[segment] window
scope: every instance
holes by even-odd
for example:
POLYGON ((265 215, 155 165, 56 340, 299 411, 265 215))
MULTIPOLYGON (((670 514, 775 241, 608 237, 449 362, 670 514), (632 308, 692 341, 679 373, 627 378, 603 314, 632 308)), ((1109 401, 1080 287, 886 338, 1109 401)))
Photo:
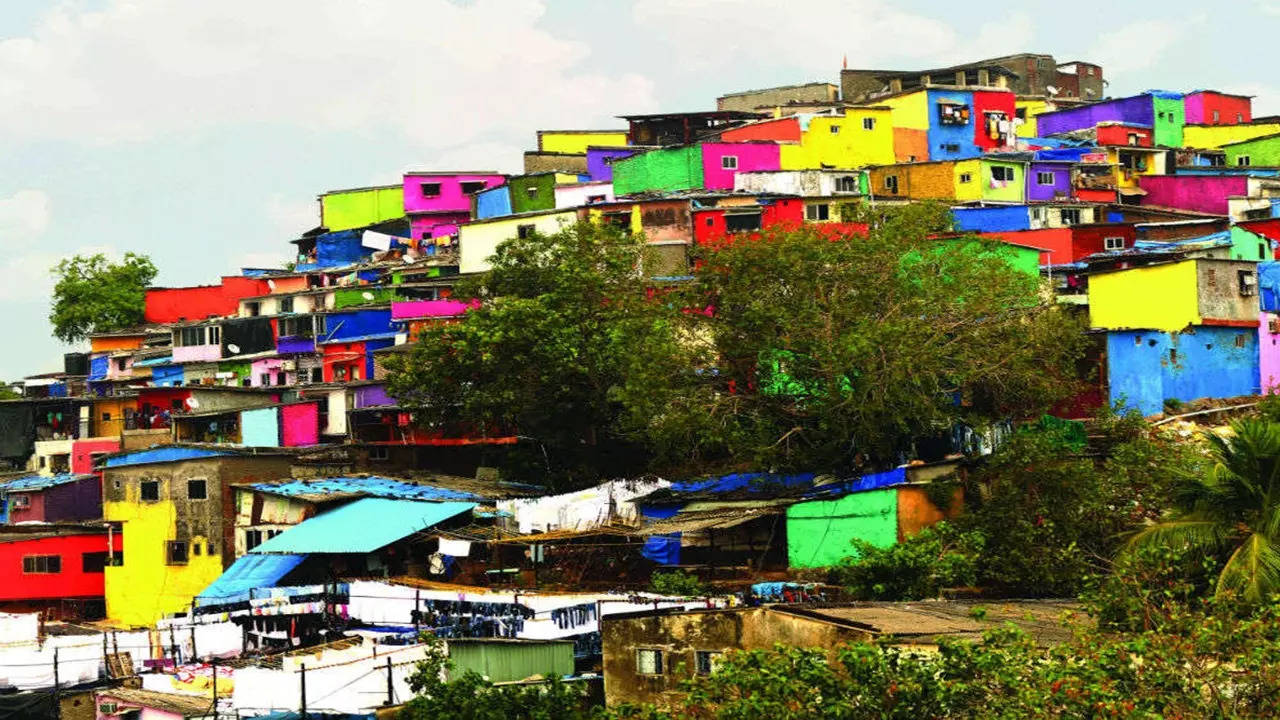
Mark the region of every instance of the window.
POLYGON ((82 573, 102 573, 107 563, 107 552, 102 551, 98 552, 90 552, 82 553, 82 573))
POLYGON ((28 508, 30 505, 30 498, 26 495, 10 495, 10 508, 13 509, 28 508))
POLYGON ((1170 363, 1177 363, 1178 359, 1178 354, 1176 348, 1170 348, 1169 353, 1169 357, 1170 363))
MULTIPOLYGON (((957 143, 945 143, 940 146, 943 151, 947 152, 956 153, 960 151, 960 145, 957 143)), ((915 161, 915 157, 913 155, 910 160, 913 162, 915 161)))
POLYGON ((528 238, 534 234, 535 230, 534 225, 530 224, 522 224, 517 226, 517 237, 521 239, 528 238))
POLYGON ((439 197, 441 190, 441 184, 437 182, 438 183, 422 183, 420 187, 423 197, 439 197))
POLYGON ((279 300, 279 313, 290 313, 294 312, 294 297, 286 297, 279 300))
POLYGON ((537 199, 538 195, 538 187, 534 186, 526 187, 526 194, 528 198, 532 200, 537 199))
POLYGON ((1245 348, 1247 343, 1246 335, 1240 334, 1235 336, 1234 340, 1234 344, 1236 348, 1245 348))
POLYGON ((388 448, 379 446, 369 448, 369 459, 372 461, 385 461, 389 459, 389 453, 388 448))
POLYGON ((201 327, 188 327, 180 329, 179 334, 178 341, 178 346, 196 346, 205 344, 205 328, 201 327))
POLYGON ((1124 247, 1124 237, 1115 236, 1104 237, 1104 250, 1112 251, 1113 250, 1122 250, 1124 247))
POLYGON ((311 368, 310 377, 311 382, 315 383, 319 383, 323 382, 323 369, 319 367, 311 368))
POLYGON ((307 315, 298 315, 300 316, 283 317, 278 320, 279 337, 310 337, 314 335, 315 316, 307 315))
POLYGON ((1236 122, 1238 123, 1242 123, 1243 121, 1243 114, 1241 113, 1237 113, 1236 116, 1236 122))
POLYGON ((1140 141, 1140 135, 1136 133, 1129 133, 1127 137, 1128 139, 1128 145, 1133 146, 1137 146, 1140 141))
POLYGON ((187 483, 187 498, 191 500, 202 500, 207 499, 207 481, 204 479, 190 479, 187 483))
POLYGON ((664 674, 663 661, 663 651, 654 649, 638 649, 636 652, 636 670, 637 674, 646 675, 660 675, 664 674))
POLYGON ((895 175, 887 175, 884 179, 884 188, 891 194, 898 194, 899 190, 898 181, 898 177, 895 175))
POLYGON ((1251 157, 1248 155, 1238 155, 1236 159, 1236 166, 1247 166, 1251 165, 1251 157))
POLYGON ((220 327, 216 326, 212 326, 208 328, 208 344, 214 344, 212 345, 220 344, 220 327))
POLYGON ((1158 112, 1158 119, 1164 119, 1165 117, 1165 112, 1161 111, 1162 112, 1158 112))
POLYGON ((993 180, 998 181, 1009 182, 1014 180, 1014 171, 1012 167, 1002 166, 995 166, 991 168, 993 180))
POLYGON ((1212 121, 1215 123, 1219 122, 1220 118, 1220 114, 1218 110, 1214 110, 1212 113, 1212 121))
POLYGON ((1239 295, 1244 296, 1252 296, 1256 294, 1256 278, 1255 271, 1251 270, 1242 270, 1238 272, 1239 295))
POLYGON ((737 156, 727 155, 721 158, 722 169, 736 170, 738 167, 738 160, 737 156))
POLYGON ((287 374, 283 371, 278 371, 275 375, 275 385, 282 386, 287 384, 287 374))
POLYGON ((191 548, 192 554, 199 557, 202 553, 202 545, 199 543, 192 543, 191 548))
POLYGON ((260 373, 260 386, 269 386, 271 383, 271 377, 270 373, 260 373))
POLYGON ((596 204, 601 203, 606 201, 607 197, 606 195, 591 195, 587 197, 587 204, 596 204))
POLYGON ((255 317, 260 315, 261 310, 261 306, 260 302, 254 301, 252 302, 246 302, 245 306, 248 316, 255 317))
POLYGON ((968 172, 960 173, 958 180, 962 184, 967 184, 972 182, 972 173, 968 172))
POLYGON ((461 192, 467 195, 479 192, 485 189, 485 183, 482 181, 465 181, 460 183, 461 192))
POLYGON ((722 653, 715 651, 695 651, 695 670, 698 675, 710 675, 719 667, 722 657, 722 653))
POLYGON ((1060 217, 1063 225, 1070 225, 1079 224, 1081 220, 1081 213, 1079 208, 1064 208, 1060 210, 1060 217))
POLYGON ((61 555, 37 555, 23 557, 23 572, 26 574, 59 574, 61 571, 61 555))
POLYGON ((166 541, 166 563, 170 565, 179 565, 188 563, 188 547, 186 542, 182 541, 166 541))
POLYGON ((107 422, 111 421, 112 417, 111 412, 102 412, 102 421, 107 422))
POLYGON ((1042 172, 1037 172, 1037 184, 1041 186, 1051 186, 1055 184, 1055 174, 1052 172, 1042 172))
POLYGON ((829 204, 823 203, 819 204, 806 205, 806 219, 812 221, 824 221, 829 219, 829 204))
POLYGON ((117 371, 124 371, 126 368, 127 357, 121 357, 119 358, 115 358, 115 363, 117 371))
POLYGON ((868 117, 862 119, 862 125, 864 130, 874 130, 875 126, 875 118, 868 117))
POLYGON ((725 215, 725 226, 726 232, 740 232, 760 230, 762 226, 761 222, 762 218, 761 213, 737 213, 725 215))
POLYGON ((140 500, 145 501, 157 501, 160 499, 159 494, 159 482, 155 480, 145 480, 140 482, 140 500))
POLYGON ((857 178, 850 176, 841 176, 836 181, 836 192, 858 192, 859 188, 859 184, 857 178))
POLYGON ((835 124, 829 125, 829 130, 830 134, 839 134, 841 127, 835 124))

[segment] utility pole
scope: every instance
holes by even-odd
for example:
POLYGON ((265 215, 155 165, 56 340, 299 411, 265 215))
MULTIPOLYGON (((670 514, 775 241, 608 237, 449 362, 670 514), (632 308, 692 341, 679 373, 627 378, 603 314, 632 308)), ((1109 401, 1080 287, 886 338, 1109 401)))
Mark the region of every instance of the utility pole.
POLYGON ((306 677, 306 668, 305 664, 300 664, 300 671, 301 699, 300 710, 301 720, 307 720, 308 715, 307 708, 306 677))

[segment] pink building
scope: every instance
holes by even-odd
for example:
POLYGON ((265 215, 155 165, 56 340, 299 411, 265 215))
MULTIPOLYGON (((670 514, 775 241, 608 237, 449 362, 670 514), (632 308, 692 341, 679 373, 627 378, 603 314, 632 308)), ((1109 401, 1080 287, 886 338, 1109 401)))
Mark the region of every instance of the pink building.
POLYGON ((472 215, 472 197, 476 192, 506 183, 506 176, 493 172, 408 172, 403 177, 404 210, 410 220, 411 236, 416 239, 436 237, 457 233, 457 225, 469 221, 472 215))
POLYGON ((1141 204, 1223 215, 1228 215, 1228 198, 1249 196, 1249 178, 1243 176, 1151 175, 1139 175, 1138 180, 1140 188, 1147 193, 1142 197, 1141 204))
POLYGON ((256 360, 251 365, 250 383, 252 387, 260 387, 290 385, 295 383, 296 374, 293 369, 294 361, 287 358, 277 357, 270 357, 256 360))
POLYGON ((734 177, 738 171, 764 171, 780 169, 780 151, 778 143, 766 142, 703 143, 701 147, 704 179, 704 187, 709 190, 716 189, 732 189, 734 185, 734 177))
POLYGON ((281 442, 283 447, 303 447, 319 444, 319 407, 317 402, 282 405, 280 409, 281 429, 281 442))
POLYGON ((1280 392, 1280 314, 1264 311, 1260 314, 1259 323, 1259 360, 1261 393, 1266 394, 1274 392, 1280 392))

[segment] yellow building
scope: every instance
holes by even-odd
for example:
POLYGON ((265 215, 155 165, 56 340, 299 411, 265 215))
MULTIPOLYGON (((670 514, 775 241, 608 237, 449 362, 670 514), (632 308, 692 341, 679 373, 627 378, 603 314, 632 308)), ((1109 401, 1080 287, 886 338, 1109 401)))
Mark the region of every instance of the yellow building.
POLYGON ((1019 97, 1015 101, 1016 118, 1024 121, 1017 125, 1016 132, 1018 137, 1028 138, 1037 137, 1037 122, 1036 118, 1039 114, 1058 109, 1045 98, 1033 97, 1019 97))
POLYGON ((464 273, 484 272, 490 268, 489 260, 502 242, 534 232, 544 235, 550 235, 577 222, 578 215, 575 209, 523 213, 469 223, 459 227, 459 272, 464 273))
POLYGON ((1138 178, 1143 175, 1162 175, 1166 173, 1166 162, 1167 152, 1163 149, 1132 146, 1106 146, 1107 163, 1115 169, 1115 185, 1121 191, 1139 187, 1138 178))
POLYGON ((627 130, 539 130, 537 134, 539 152, 552 153, 585 154, 589 146, 606 147, 623 147, 627 145, 627 130))
POLYGON ((1208 324, 1245 323, 1257 320, 1256 263, 1223 259, 1194 258, 1185 260, 1091 274, 1088 285, 1090 321, 1092 327, 1113 330, 1144 329, 1167 331, 1180 331, 1189 326, 1208 324))
POLYGON ((103 475, 103 519, 119 527, 121 542, 117 547, 117 560, 105 568, 105 593, 107 616, 114 624, 129 627, 150 626, 166 616, 188 612, 195 597, 212 583, 235 558, 231 516, 222 509, 231 507, 231 488, 236 485, 290 477, 290 459, 283 455, 242 455, 237 452, 172 446, 159 446, 108 458, 103 475))
POLYGON ((843 115, 819 115, 805 116, 800 119, 801 127, 800 142, 780 145, 780 169, 795 170, 829 168, 853 168, 894 162, 892 110, 879 106, 846 108, 843 115))
POLYGON ((404 217, 404 184, 382 186, 332 191, 318 196, 321 207, 321 225, 331 231, 336 231, 362 227, 404 217))
POLYGON ((1226 144, 1274 134, 1280 133, 1280 122, 1265 122, 1231 125, 1185 125, 1183 132, 1183 147, 1206 149, 1217 149, 1226 144))

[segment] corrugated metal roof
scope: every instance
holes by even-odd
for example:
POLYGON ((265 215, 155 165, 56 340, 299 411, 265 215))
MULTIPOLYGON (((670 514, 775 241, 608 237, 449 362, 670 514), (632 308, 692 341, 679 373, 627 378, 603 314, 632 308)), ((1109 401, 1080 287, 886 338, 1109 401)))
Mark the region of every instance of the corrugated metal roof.
POLYGON ((266 555, 256 555, 250 554, 237 559, 221 576, 196 597, 197 606, 234 602, 240 599, 246 599, 249 591, 258 588, 273 587, 286 575, 300 564, 307 556, 292 554, 266 555))
POLYGON ((374 497, 411 500, 436 501, 478 501, 486 498, 474 493, 432 485, 413 483, 397 479, 378 476, 363 477, 342 477, 292 481, 283 483, 261 483, 250 486, 255 491, 316 502, 343 497, 374 497))
POLYGON ((16 492, 40 490, 74 482, 95 476, 84 474, 61 474, 52 476, 31 475, 8 479, 0 480, 0 492, 16 492))
POLYGON ((197 696, 137 689, 117 688, 100 691, 97 696, 99 700, 106 699, 115 699, 131 705, 154 709, 176 714, 184 718, 203 717, 210 715, 210 700, 201 696, 197 696))
POLYGON ((473 509, 477 504, 469 502, 427 502, 382 498, 363 498, 304 521, 255 548, 252 554, 325 554, 368 553, 473 509))

